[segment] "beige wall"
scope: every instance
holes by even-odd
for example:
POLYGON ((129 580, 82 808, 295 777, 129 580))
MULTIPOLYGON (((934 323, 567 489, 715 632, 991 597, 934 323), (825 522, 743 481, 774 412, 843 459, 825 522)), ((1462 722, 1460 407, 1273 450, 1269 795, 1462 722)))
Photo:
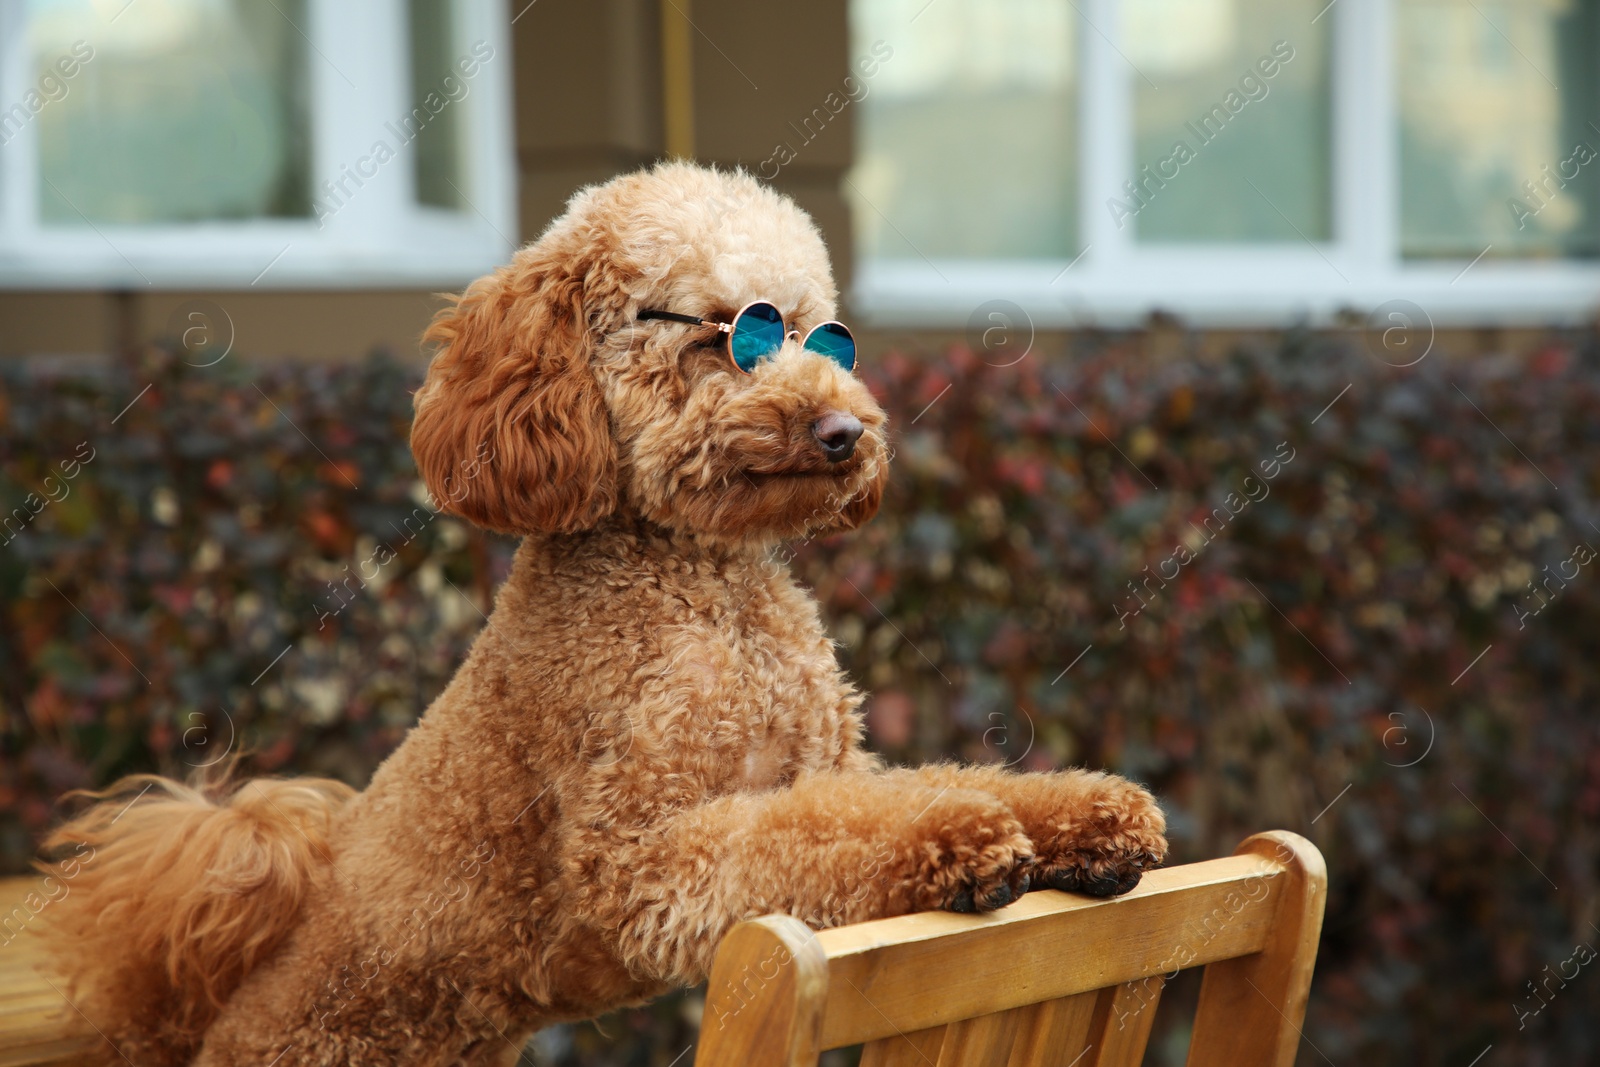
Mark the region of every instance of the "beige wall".
POLYGON ((235 343, 233 352, 251 358, 345 360, 362 358, 381 345, 402 358, 418 358, 418 338, 439 302, 430 291, 357 291, 333 292, 216 292, 196 293, 165 291, 56 293, 0 292, 0 358, 28 355, 101 354, 125 350, 129 338, 138 343, 182 335, 188 302, 198 300, 221 309, 231 322, 235 343))
MULTIPOLYGON (((819 220, 845 280, 850 221, 838 187, 851 153, 853 116, 848 107, 808 144, 795 129, 847 75, 847 0, 795 3, 761 0, 547 0, 527 6, 512 28, 521 239, 535 238, 575 188, 654 161, 665 154, 661 12, 684 11, 691 18, 694 155, 708 162, 757 168, 781 140, 791 143, 797 155, 773 183, 791 194, 819 220)), ((439 301, 426 290, 311 292, 0 292, 0 356, 104 353, 167 335, 174 310, 189 299, 205 299, 225 310, 236 331, 236 353, 259 358, 351 359, 382 345, 404 357, 418 358, 418 337, 439 301)))
POLYGON ((664 155, 661 10, 686 12, 691 21, 694 155, 703 162, 758 171, 781 141, 793 145, 795 160, 777 172, 774 186, 790 194, 818 220, 833 252, 842 288, 847 280, 851 222, 839 189, 853 149, 853 116, 848 106, 807 143, 797 129, 848 74, 847 0, 816 0, 802 4, 763 0, 610 0, 585 3, 537 3, 516 23, 518 140, 522 177, 521 211, 524 237, 535 237, 576 187, 647 163, 664 155))

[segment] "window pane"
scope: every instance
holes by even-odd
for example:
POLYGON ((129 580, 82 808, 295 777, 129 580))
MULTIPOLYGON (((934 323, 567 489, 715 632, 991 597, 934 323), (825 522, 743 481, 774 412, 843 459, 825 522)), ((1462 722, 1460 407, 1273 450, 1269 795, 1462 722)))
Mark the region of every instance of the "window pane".
POLYGON ((418 203, 452 209, 461 209, 462 165, 460 114, 457 102, 464 98, 470 86, 454 65, 459 58, 453 27, 453 3, 449 0, 409 0, 411 58, 412 113, 405 123, 406 133, 415 130, 415 176, 418 203))
POLYGON ((143 0, 123 18, 117 7, 80 0, 30 0, 30 29, 35 85, 51 79, 51 96, 36 115, 40 153, 40 211, 44 223, 82 225, 84 217, 94 222, 137 224, 309 216, 309 112, 305 70, 304 3, 293 0, 143 0), (68 79, 58 63, 64 57, 81 57, 86 47, 93 53, 68 79))
POLYGON ((1332 18, 1316 18, 1328 0, 1124 0, 1122 42, 1135 86, 1135 173, 1123 195, 1106 206, 1119 223, 1135 226, 1138 239, 1148 241, 1297 241, 1331 239, 1329 34, 1332 18))
POLYGON ((1396 69, 1400 115, 1402 251, 1408 256, 1476 256, 1492 244, 1489 256, 1592 255, 1600 251, 1600 162, 1595 159, 1600 133, 1588 120, 1598 117, 1595 88, 1597 3, 1549 0, 1496 3, 1491 0, 1399 0, 1396 69))
POLYGON ((851 6, 853 29, 851 95, 858 100, 858 161, 850 185, 861 256, 869 258, 1056 258, 1077 255, 1075 14, 1070 0, 856 0, 851 6))

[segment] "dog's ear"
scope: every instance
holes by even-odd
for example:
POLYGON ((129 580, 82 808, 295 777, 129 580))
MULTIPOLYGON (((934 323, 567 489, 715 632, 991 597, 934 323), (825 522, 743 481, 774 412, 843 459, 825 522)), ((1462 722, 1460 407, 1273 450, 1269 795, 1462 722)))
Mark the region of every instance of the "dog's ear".
POLYGON ((508 533, 571 532, 591 527, 613 510, 616 502, 616 453, 604 402, 590 366, 593 343, 572 261, 541 242, 494 274, 477 281, 435 317, 423 340, 441 345, 416 396, 411 448, 425 483, 440 508, 489 529, 508 533))

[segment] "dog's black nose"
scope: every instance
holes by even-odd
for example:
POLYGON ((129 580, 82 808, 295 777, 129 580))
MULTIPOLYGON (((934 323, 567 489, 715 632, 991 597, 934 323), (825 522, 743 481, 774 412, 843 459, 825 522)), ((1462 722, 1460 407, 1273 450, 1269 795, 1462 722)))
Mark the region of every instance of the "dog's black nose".
POLYGON ((813 434, 819 443, 828 462, 839 463, 849 458, 864 429, 859 419, 845 412, 829 411, 812 425, 813 434))

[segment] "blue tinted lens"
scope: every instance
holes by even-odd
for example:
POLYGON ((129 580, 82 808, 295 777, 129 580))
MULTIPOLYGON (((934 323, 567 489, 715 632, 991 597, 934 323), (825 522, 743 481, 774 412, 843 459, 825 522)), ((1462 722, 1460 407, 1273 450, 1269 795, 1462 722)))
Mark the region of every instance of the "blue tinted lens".
POLYGON ((742 371, 750 372, 759 361, 776 353, 784 342, 785 333, 780 311, 769 303, 755 303, 743 311, 734 322, 730 345, 733 361, 742 371))
POLYGON ((852 336, 847 328, 837 322, 828 322, 813 328, 807 336, 804 343, 805 348, 831 359, 848 372, 854 369, 856 361, 856 347, 852 336))

